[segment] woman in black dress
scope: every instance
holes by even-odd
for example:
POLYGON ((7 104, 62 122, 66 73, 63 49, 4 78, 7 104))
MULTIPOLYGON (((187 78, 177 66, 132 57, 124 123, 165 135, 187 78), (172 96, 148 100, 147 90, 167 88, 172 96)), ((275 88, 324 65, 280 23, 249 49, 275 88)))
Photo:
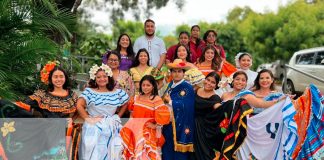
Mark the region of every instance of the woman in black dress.
POLYGON ((219 132, 218 126, 214 126, 210 122, 210 117, 214 117, 212 119, 216 121, 221 121, 224 116, 215 116, 215 112, 221 114, 222 112, 219 107, 221 102, 221 98, 215 94, 214 90, 217 89, 218 83, 221 80, 217 73, 211 71, 206 77, 204 83, 204 87, 197 90, 195 100, 195 121, 196 129, 194 149, 195 149, 195 158, 199 160, 212 160, 215 156, 215 150, 221 150, 223 138, 219 139, 219 136, 215 136, 219 132))

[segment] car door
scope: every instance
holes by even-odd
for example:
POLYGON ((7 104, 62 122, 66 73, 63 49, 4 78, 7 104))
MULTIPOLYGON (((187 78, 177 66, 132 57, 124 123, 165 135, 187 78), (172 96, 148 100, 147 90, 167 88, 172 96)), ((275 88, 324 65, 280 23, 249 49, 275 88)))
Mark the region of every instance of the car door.
MULTIPOLYGON (((315 53, 313 52, 309 52, 311 53, 305 53, 300 55, 300 57, 296 63, 295 68, 304 72, 314 75, 315 74, 314 67, 315 69, 314 59, 315 53)), ((314 79, 301 73, 294 71, 296 72, 294 76, 295 78, 295 90, 301 92, 305 90, 305 88, 309 86, 309 84, 315 81, 314 79)))
MULTIPOLYGON (((315 61, 314 70, 310 73, 312 73, 316 76, 323 80, 324 80, 324 51, 319 51, 315 56, 315 61)), ((313 83, 320 89, 323 94, 324 92, 324 83, 316 80, 315 79, 313 83)))

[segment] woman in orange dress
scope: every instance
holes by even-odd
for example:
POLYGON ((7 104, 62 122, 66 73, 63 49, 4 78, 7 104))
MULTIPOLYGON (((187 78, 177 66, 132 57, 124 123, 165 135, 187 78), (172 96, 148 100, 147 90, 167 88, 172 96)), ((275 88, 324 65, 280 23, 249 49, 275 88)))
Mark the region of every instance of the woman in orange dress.
POLYGON ((141 80, 139 89, 140 95, 135 95, 133 102, 129 102, 129 109, 132 113, 131 118, 125 125, 122 129, 120 133, 123 140, 124 151, 123 152, 123 158, 127 160, 132 159, 147 160, 145 159, 157 160, 161 159, 160 150, 165 140, 161 133, 162 125, 168 124, 170 121, 170 112, 168 107, 164 103, 162 99, 158 95, 158 91, 157 84, 153 76, 149 75, 145 75, 141 80))
POLYGON ((196 65, 199 70, 206 76, 211 72, 215 72, 214 71, 219 74, 220 77, 224 76, 228 77, 229 76, 233 73, 237 71, 237 69, 231 64, 225 60, 222 59, 216 49, 211 45, 207 45, 204 49, 202 54, 196 65))

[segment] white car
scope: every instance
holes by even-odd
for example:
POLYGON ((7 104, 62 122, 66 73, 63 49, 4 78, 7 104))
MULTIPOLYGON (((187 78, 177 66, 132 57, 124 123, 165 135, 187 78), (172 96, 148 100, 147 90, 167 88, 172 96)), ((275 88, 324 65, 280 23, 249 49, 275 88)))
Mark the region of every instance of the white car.
POLYGON ((324 47, 316 47, 318 48, 313 48, 309 49, 301 50, 294 53, 289 62, 289 66, 297 69, 298 70, 308 73, 317 77, 323 81, 321 81, 317 80, 311 77, 307 76, 292 69, 287 69, 287 81, 286 92, 290 94, 292 94, 299 93, 304 91, 306 87, 308 87, 310 83, 314 84, 319 88, 322 93, 324 93, 324 47))

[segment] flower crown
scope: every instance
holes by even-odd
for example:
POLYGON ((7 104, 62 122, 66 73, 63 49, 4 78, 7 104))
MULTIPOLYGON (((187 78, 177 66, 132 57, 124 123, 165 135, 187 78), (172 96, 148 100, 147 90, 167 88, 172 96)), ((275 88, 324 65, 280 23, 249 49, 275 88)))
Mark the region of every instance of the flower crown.
POLYGON ((97 76, 95 76, 99 69, 101 69, 105 72, 107 76, 112 77, 113 75, 111 68, 105 64, 102 64, 100 67, 96 64, 94 65, 90 68, 89 75, 90 75, 90 79, 95 80, 95 77, 97 76))
POLYGON ((48 61, 47 63, 42 69, 40 73, 41 75, 40 74, 41 78, 41 81, 47 85, 49 81, 48 82, 49 78, 49 75, 51 71, 55 68, 55 66, 59 65, 61 63, 58 61, 48 61))

